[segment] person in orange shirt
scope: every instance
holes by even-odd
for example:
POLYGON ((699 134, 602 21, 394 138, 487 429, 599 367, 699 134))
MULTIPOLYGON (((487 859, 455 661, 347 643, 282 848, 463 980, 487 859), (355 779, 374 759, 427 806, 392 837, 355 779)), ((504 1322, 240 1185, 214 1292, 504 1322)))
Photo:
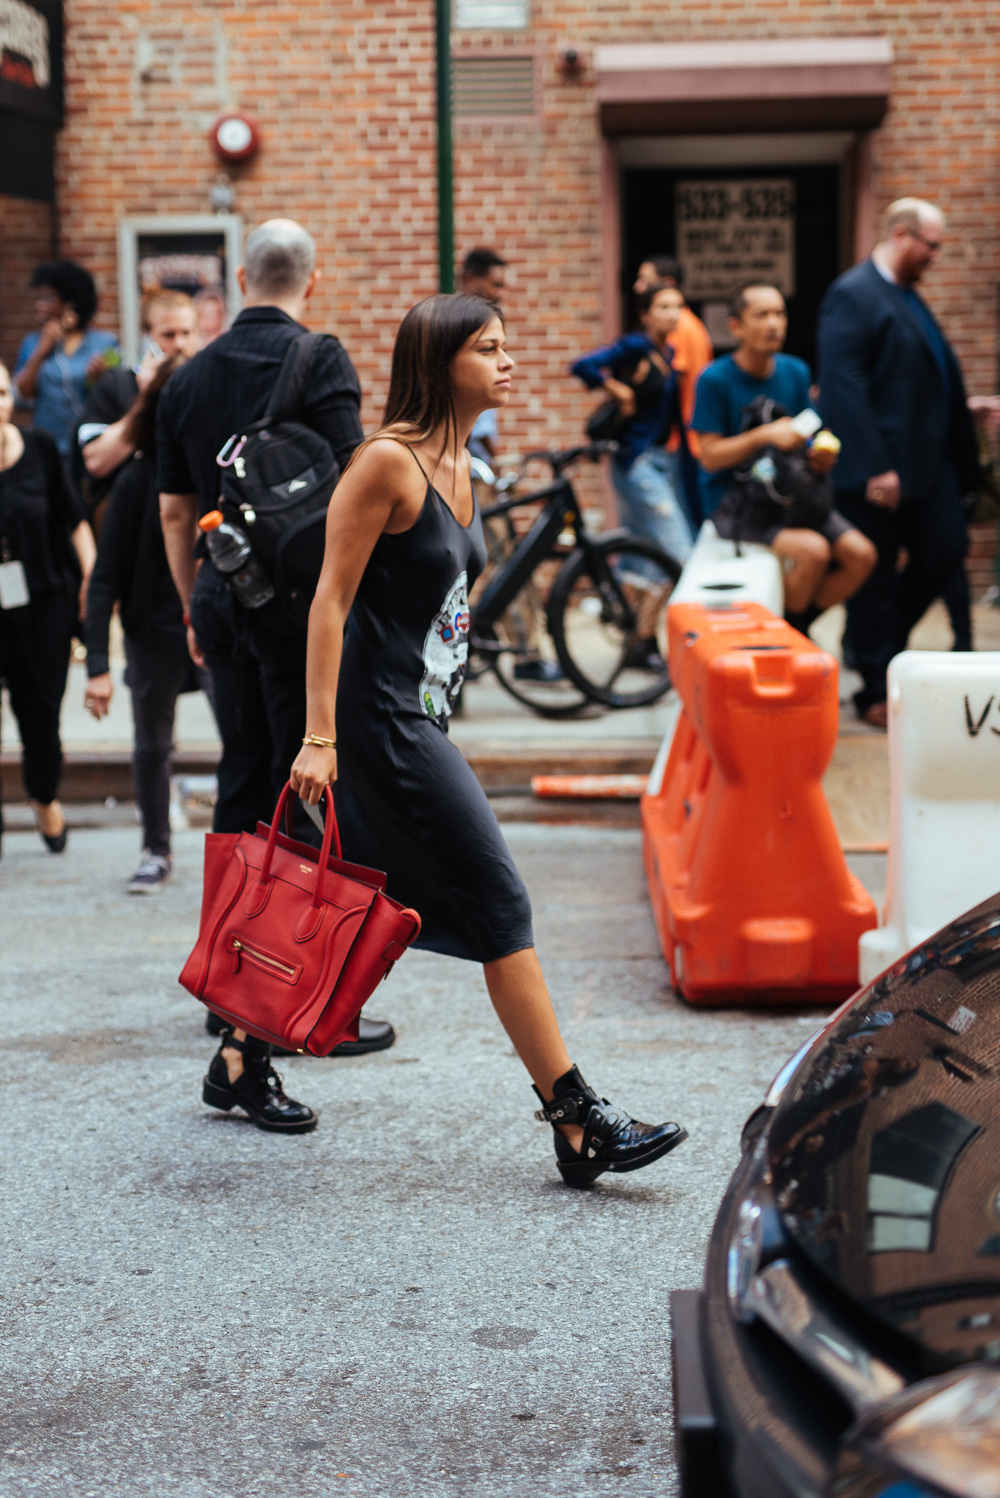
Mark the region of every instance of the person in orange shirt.
MULTIPOLYGON (((700 454, 697 434, 689 427, 693 415, 698 377, 715 356, 712 341, 705 325, 686 304, 682 302, 677 326, 669 340, 673 355, 672 366, 678 381, 678 393, 686 450, 682 450, 681 433, 675 429, 669 440, 668 451, 675 454, 690 517, 697 528, 700 512, 697 460, 700 454)), ((683 298, 683 268, 676 258, 665 255, 652 255, 640 264, 633 287, 636 297, 651 286, 676 288, 683 298)))

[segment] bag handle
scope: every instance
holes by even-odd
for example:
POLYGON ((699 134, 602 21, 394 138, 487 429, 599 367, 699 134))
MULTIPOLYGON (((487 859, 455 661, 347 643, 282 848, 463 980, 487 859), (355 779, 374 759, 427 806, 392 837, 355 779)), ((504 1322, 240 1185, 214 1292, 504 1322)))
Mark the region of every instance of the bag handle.
MULTIPOLYGON (((329 803, 324 799, 324 811, 329 804, 328 814, 324 818, 324 832, 327 821, 332 817, 333 825, 333 854, 338 859, 342 859, 342 851, 339 830, 339 825, 336 818, 331 792, 329 803)), ((285 807, 285 832, 288 837, 294 838, 294 800, 290 796, 285 807)), ((313 808, 307 807, 308 811, 313 812, 313 808)), ((330 790, 330 786, 325 789, 330 790)))
MULTIPOLYGON (((311 903, 316 909, 322 904, 328 861, 335 838, 336 856, 340 858, 340 841, 331 787, 327 785, 324 789, 325 816, 323 840, 317 871, 316 884, 311 903)), ((270 871, 279 828, 284 812, 291 821, 291 786, 289 780, 282 790, 270 826, 265 854, 258 883, 262 885, 270 881, 270 871)))

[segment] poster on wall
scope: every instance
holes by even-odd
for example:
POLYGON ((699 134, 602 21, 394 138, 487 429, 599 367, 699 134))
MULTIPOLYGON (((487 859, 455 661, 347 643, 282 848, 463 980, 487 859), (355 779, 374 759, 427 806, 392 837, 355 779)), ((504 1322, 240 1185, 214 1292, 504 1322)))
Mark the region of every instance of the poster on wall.
POLYGON ((726 301, 740 284, 757 276, 778 286, 787 298, 795 293, 795 182, 789 178, 685 180, 675 185, 676 253, 684 268, 686 297, 694 301, 726 301))
POLYGON ((0 0, 0 109, 41 121, 56 127, 62 124, 62 5, 60 0, 0 0))
POLYGON ((242 249, 241 221, 234 215, 201 216, 125 219, 119 229, 119 278, 122 332, 127 357, 134 362, 143 353, 139 314, 142 295, 158 288, 183 291, 195 301, 200 346, 204 346, 227 327, 239 308, 239 294, 234 274, 242 249))

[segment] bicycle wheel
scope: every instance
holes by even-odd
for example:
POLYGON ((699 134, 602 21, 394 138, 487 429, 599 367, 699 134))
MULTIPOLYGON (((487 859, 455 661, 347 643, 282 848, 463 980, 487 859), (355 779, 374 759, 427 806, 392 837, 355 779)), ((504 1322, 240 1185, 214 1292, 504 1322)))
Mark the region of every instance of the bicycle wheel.
POLYGON ((513 698, 540 716, 554 718, 572 717, 593 706, 593 699, 568 677, 558 661, 553 641, 547 632, 544 606, 534 584, 529 582, 494 628, 493 641, 499 648, 491 654, 490 663, 498 681, 513 698))
POLYGON ((549 602, 549 627, 560 663, 568 679, 598 703, 617 709, 654 703, 668 691, 671 683, 666 660, 666 607, 682 570, 679 562, 647 538, 618 536, 595 540, 591 557, 581 549, 573 555, 555 579, 549 602))
MULTIPOLYGON (((484 632, 477 629, 474 592, 473 597, 473 628, 466 680, 475 680, 491 669, 502 686, 514 699, 542 717, 568 718, 593 705, 591 697, 567 678, 557 659, 554 645, 548 633, 545 607, 537 583, 530 578, 502 616, 484 632)), ((483 525, 488 547, 488 562, 476 591, 480 592, 513 551, 517 540, 513 525, 498 519, 487 519, 483 525)))

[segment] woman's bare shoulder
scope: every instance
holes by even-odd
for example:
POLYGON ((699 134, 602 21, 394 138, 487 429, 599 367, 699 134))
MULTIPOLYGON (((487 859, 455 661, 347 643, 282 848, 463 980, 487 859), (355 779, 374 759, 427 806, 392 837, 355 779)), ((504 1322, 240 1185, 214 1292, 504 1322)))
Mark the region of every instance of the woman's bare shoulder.
POLYGON ((401 440, 389 437, 378 437, 366 443, 351 466, 363 471, 367 478, 376 475, 383 479, 390 479, 415 472, 414 458, 408 444, 401 440))

